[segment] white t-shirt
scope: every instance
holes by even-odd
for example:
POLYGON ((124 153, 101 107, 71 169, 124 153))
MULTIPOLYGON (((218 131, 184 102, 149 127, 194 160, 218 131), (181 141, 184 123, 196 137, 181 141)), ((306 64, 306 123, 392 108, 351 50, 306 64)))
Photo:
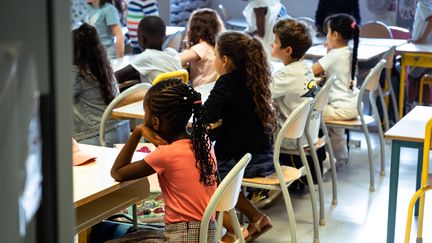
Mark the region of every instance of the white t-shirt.
POLYGON ((180 56, 176 50, 172 48, 167 48, 162 51, 154 49, 147 49, 141 53, 133 57, 130 62, 130 65, 140 73, 140 77, 142 82, 146 82, 151 83, 158 75, 162 73, 175 71, 181 68, 180 56))
POLYGON ((329 104, 336 108, 352 108, 356 109, 357 105, 358 89, 354 86, 352 91, 349 87, 351 83, 351 50, 347 45, 346 47, 336 48, 331 50, 324 56, 318 60, 319 63, 322 67, 326 73, 328 78, 336 76, 336 80, 330 91, 329 98, 329 104))
POLYGON ((260 8, 267 7, 267 12, 265 16, 265 32, 262 41, 265 50, 267 54, 271 55, 271 44, 273 43, 274 39, 273 27, 277 19, 282 6, 279 0, 251 0, 243 10, 243 14, 248 24, 247 32, 252 32, 257 30, 256 19, 254 8, 260 8))
POLYGON ((214 67, 214 62, 215 58, 214 47, 206 42, 202 41, 201 42, 189 48, 196 53, 200 58, 198 61, 194 61, 190 62, 190 76, 191 82, 193 87, 197 87, 203 85, 207 83, 215 82, 217 74, 214 67))
MULTIPOLYGON (((412 38, 414 40, 418 40, 423 33, 426 27, 427 23, 427 19, 431 16, 432 16, 432 0, 420 0, 417 4, 414 21, 413 23, 412 38)), ((430 44, 432 43, 432 33, 429 33, 426 42, 430 44)), ((432 19, 429 19, 429 21, 432 21, 432 19)))
MULTIPOLYGON (((300 60, 287 65, 276 71, 273 75, 273 81, 270 87, 271 91, 272 97, 277 104, 279 116, 278 119, 278 126, 280 129, 288 117, 307 97, 314 97, 317 90, 314 80, 313 72, 310 66, 305 60, 300 60)), ((318 138, 318 132, 320 123, 319 116, 314 116, 310 124, 309 131, 312 136, 312 139, 316 142, 318 138)), ((295 140, 291 140, 285 139, 282 144, 282 148, 287 149, 296 149, 296 144, 295 140)), ((305 136, 302 136, 302 144, 306 146, 307 142, 305 136)))

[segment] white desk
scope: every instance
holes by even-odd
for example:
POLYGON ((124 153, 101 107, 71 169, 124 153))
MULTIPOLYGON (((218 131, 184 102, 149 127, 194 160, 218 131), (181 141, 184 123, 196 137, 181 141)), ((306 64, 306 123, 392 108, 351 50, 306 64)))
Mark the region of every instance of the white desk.
MULTIPOLYGON (((138 101, 124 106, 113 109, 112 116, 118 118, 139 119, 144 119, 144 112, 143 101, 138 101)), ((201 93, 201 98, 203 103, 207 100, 209 95, 215 84, 215 82, 211 83, 209 83, 195 88, 195 90, 201 93)))
MULTIPOLYGON (((359 45, 358 52, 358 60, 361 62, 365 62, 370 60, 383 54, 391 48, 387 46, 369 45, 359 45)), ((307 58, 317 59, 322 57, 327 54, 327 48, 322 45, 317 45, 310 47, 306 53, 305 56, 307 58)))
MULTIPOLYGON (((138 201, 143 199, 149 196, 150 191, 158 191, 159 187, 156 174, 146 178, 123 182, 117 182, 110 176, 110 172, 112 165, 120 150, 118 149, 88 145, 80 144, 81 149, 98 157, 95 162, 80 166, 73 166, 73 188, 74 206, 76 210, 76 222, 75 231, 79 232, 122 210, 138 201)), ((147 154, 136 152, 133 157, 133 160, 138 160, 144 158, 147 154)))

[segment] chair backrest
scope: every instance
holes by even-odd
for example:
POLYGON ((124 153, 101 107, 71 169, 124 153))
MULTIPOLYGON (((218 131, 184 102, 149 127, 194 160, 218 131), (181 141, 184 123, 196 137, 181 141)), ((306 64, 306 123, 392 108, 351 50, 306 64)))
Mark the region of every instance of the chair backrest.
POLYGON ((163 80, 171 79, 174 78, 178 78, 182 80, 182 82, 187 83, 188 83, 189 77, 188 71, 184 69, 180 69, 172 72, 162 73, 160 74, 153 80, 152 85, 154 85, 163 80))
POLYGON ((328 102, 330 92, 331 88, 336 80, 336 77, 334 76, 329 79, 328 79, 325 84, 319 91, 317 94, 314 99, 313 106, 313 110, 318 111, 323 111, 326 106, 328 102))
POLYGON ((392 38, 392 34, 389 28, 383 23, 379 21, 373 21, 365 23, 361 26, 360 35, 360 37, 369 38, 392 38))
POLYGON ((99 135, 100 145, 102 146, 106 146, 105 137, 105 123, 111 115, 113 109, 119 106, 121 106, 127 104, 123 101, 128 100, 128 103, 131 103, 137 101, 136 99, 143 100, 144 96, 147 91, 151 86, 150 84, 146 83, 139 83, 129 88, 122 92, 112 100, 105 110, 101 118, 99 131, 99 135))
POLYGON ((306 126, 306 121, 311 108, 311 105, 313 100, 312 98, 308 98, 300 104, 288 117, 279 131, 274 145, 275 149, 280 147, 281 143, 284 138, 291 139, 295 139, 299 138, 303 135, 305 126, 306 126))
POLYGON ((207 242, 208 225, 211 217, 215 210, 218 211, 226 211, 234 208, 237 203, 241 187, 241 183, 243 178, 244 171, 251 158, 252 157, 250 153, 246 153, 221 182, 211 198, 207 207, 203 215, 200 226, 200 235, 199 242, 207 242))
POLYGON ((179 31, 169 36, 168 37, 164 42, 163 45, 163 49, 167 48, 168 47, 175 49, 177 52, 181 50, 180 49, 182 43, 183 31, 179 31))
POLYGON ((391 49, 387 51, 383 56, 383 57, 386 61, 386 63, 385 68, 391 70, 393 67, 394 57, 396 49, 396 47, 394 46, 390 48, 391 49))
POLYGON ((362 99, 365 92, 367 89, 372 95, 376 90, 377 88, 379 83, 380 75, 386 63, 386 60, 382 59, 370 70, 370 71, 366 77, 360 89, 360 91, 358 97, 357 106, 359 114, 362 114, 363 112, 362 99))
POLYGON ((409 29, 404 28, 397 26, 388 26, 392 34, 393 39, 398 39, 409 40, 411 38, 411 34, 409 30, 409 29))

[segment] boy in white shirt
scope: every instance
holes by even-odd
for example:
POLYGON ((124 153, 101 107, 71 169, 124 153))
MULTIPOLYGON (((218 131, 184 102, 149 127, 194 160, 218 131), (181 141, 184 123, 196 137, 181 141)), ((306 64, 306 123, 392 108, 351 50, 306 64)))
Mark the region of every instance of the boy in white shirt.
POLYGON ((157 16, 145 16, 140 22, 138 28, 138 41, 143 52, 132 57, 129 65, 122 69, 115 72, 115 75, 119 83, 130 80, 141 79, 142 82, 152 83, 156 76, 162 73, 175 71, 181 68, 180 57, 176 50, 169 48, 162 50, 162 46, 165 38, 166 27, 165 24, 161 18, 157 16))
MULTIPOLYGON (((277 22, 273 29, 275 35, 275 39, 272 45, 272 56, 282 61, 284 66, 273 74, 273 82, 270 87, 271 87, 272 98, 274 99, 278 106, 279 113, 278 124, 280 128, 295 108, 296 108, 308 97, 314 97, 317 90, 314 79, 314 76, 311 68, 303 58, 303 56, 312 44, 312 38, 308 29, 304 24, 292 19, 284 19, 277 22)), ((296 149, 296 141, 284 139, 282 146, 283 149, 296 149)), ((317 139, 318 133, 314 134, 314 140, 317 139)), ((303 144, 308 143, 303 138, 303 144)))

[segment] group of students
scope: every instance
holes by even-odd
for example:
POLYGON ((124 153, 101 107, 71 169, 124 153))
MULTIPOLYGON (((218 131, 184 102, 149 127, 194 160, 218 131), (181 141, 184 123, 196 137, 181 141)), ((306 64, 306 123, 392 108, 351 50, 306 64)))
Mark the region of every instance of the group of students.
MULTIPOLYGON (((177 59, 175 69, 184 62, 196 67, 198 81, 192 80, 192 87, 176 79, 162 81, 151 87, 143 99, 145 114, 143 125, 136 126, 131 135, 121 139, 126 143, 116 159, 111 171, 112 177, 119 181, 135 179, 157 173, 165 203, 165 232, 160 235, 160 242, 194 242, 198 241, 199 223, 219 180, 223 179, 245 153, 252 153, 252 159, 246 168, 244 177, 266 176, 274 172, 272 154, 273 136, 280 124, 305 97, 313 97, 317 89, 314 84, 314 76, 325 72, 329 76, 336 76, 337 80, 332 88, 330 101, 323 115, 339 119, 350 119, 358 115, 354 104, 358 93, 355 86, 356 51, 358 44, 358 26, 351 16, 342 14, 329 17, 326 22, 329 53, 311 67, 302 58, 312 43, 310 31, 304 24, 292 19, 280 19, 272 29, 275 39, 271 47, 272 56, 282 61, 285 66, 272 75, 264 47, 260 40, 243 32, 224 31, 220 19, 216 18, 219 29, 197 30, 192 29, 208 25, 210 17, 203 17, 194 25, 194 15, 217 15, 212 9, 199 9, 192 16, 187 36, 187 48, 181 55, 161 49, 165 31, 163 21, 157 16, 143 17, 138 27, 138 40, 143 52, 131 61, 131 65, 115 74, 119 77, 140 77, 145 83, 151 71, 160 68, 163 62, 161 55, 177 59), (131 163, 131 159, 138 143, 142 137, 156 145, 157 149, 142 160, 131 163), (218 78, 207 100, 204 104, 199 93, 193 89, 209 73, 209 69, 216 71, 207 80, 218 78), (210 131, 208 124, 223 120, 222 126, 210 131), (192 132, 188 133, 187 124, 193 114, 192 132), (354 38, 354 53, 349 49, 348 42, 354 38), (203 65, 196 64, 207 59, 203 65), (199 37, 193 36, 202 33, 199 37)), ((77 70, 74 97, 74 105, 81 102, 76 113, 75 128, 98 129, 96 122, 92 127, 86 126, 97 113, 89 114, 88 109, 95 108, 85 101, 90 98, 99 99, 100 112, 118 92, 118 87, 104 49, 98 39, 95 29, 86 23, 73 32, 74 36, 75 63, 77 70), (81 38, 95 37, 90 48, 86 47, 90 42, 81 38)), ((248 217, 249 225, 243 232, 247 242, 252 241, 272 227, 270 218, 261 211, 244 195, 240 194, 236 208, 248 217)), ((208 242, 216 242, 214 217, 210 224, 208 242)), ((232 227, 226 222, 227 233, 223 240, 229 242, 234 240, 232 227)), ((120 125, 118 121, 111 121, 114 138, 120 125)))

